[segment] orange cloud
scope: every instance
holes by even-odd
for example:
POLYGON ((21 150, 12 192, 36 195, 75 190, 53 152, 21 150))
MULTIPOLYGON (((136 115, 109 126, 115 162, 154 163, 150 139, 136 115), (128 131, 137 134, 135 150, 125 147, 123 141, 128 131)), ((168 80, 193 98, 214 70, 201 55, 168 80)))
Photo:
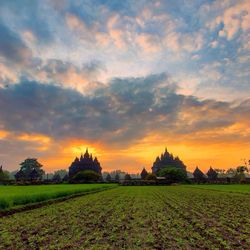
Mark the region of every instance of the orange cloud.
POLYGON ((109 35, 105 34, 107 33, 101 32, 97 32, 95 35, 95 36, 97 43, 101 45, 106 47, 107 46, 110 44, 110 39, 109 35))
POLYGON ((22 38, 23 36, 24 40, 30 43, 32 43, 36 42, 37 39, 36 38, 32 31, 28 30, 24 31, 22 34, 22 38))
POLYGON ((166 35, 163 41, 164 46, 170 50, 174 51, 175 52, 179 52, 183 51, 192 52, 197 51, 201 49, 204 43, 203 35, 202 34, 198 32, 190 34, 184 34, 173 31, 173 32, 170 33, 166 35))
POLYGON ((14 83, 18 81, 18 76, 17 72, 16 72, 5 65, 1 63, 0 64, 0 83, 4 84, 4 82, 10 82, 14 83))
POLYGON ((136 37, 136 41, 141 48, 146 52, 153 53, 153 52, 157 52, 161 48, 159 44, 158 45, 154 39, 153 41, 153 39, 150 35, 146 34, 141 34, 136 37))
POLYGON ((85 23, 80 19, 76 16, 71 14, 67 14, 66 17, 66 22, 69 28, 73 30, 80 29, 78 30, 86 31, 87 28, 86 27, 85 23))
MULTIPOLYGON (((128 149, 121 150, 123 158, 132 158, 137 165, 131 166, 127 165, 125 169, 129 169, 133 172, 140 172, 141 166, 145 166, 150 171, 155 158, 164 151, 165 147, 176 156, 179 156, 184 162, 186 164, 189 171, 193 171, 197 165, 205 172, 210 166, 217 168, 227 169, 231 167, 235 167, 242 164, 241 159, 246 158, 250 153, 250 142, 241 143, 243 142, 232 139, 236 136, 233 135, 230 142, 216 141, 213 142, 211 138, 210 143, 203 143, 203 138, 199 140, 199 136, 195 135, 190 135, 190 138, 186 137, 182 137, 178 140, 174 139, 175 135, 167 134, 152 134, 147 136, 140 141, 127 148, 128 149), (197 137, 194 142, 191 137, 197 137)), ((211 133, 208 137, 213 135, 211 133)))
POLYGON ((68 139, 61 141, 53 142, 48 149, 48 151, 53 152, 53 154, 45 155, 41 157, 40 156, 40 160, 44 166, 44 169, 49 172, 53 172, 54 170, 63 169, 67 169, 75 158, 76 157, 80 157, 81 154, 85 154, 84 153, 87 147, 90 153, 91 153, 99 159, 100 159, 104 158, 102 157, 105 152, 101 144, 87 141, 86 140, 76 139, 72 138, 74 139, 68 139))
POLYGON ((38 145, 39 146, 35 147, 37 151, 46 151, 49 147, 51 143, 51 138, 47 136, 39 134, 21 134, 16 137, 18 140, 30 142, 34 142, 38 144, 38 145))
POLYGON ((117 48, 121 49, 126 47, 126 43, 124 39, 124 35, 125 31, 123 28, 123 30, 119 28, 118 27, 118 23, 120 18, 121 17, 117 14, 110 17, 107 22, 107 27, 108 33, 111 39, 111 40, 117 48))
POLYGON ((3 139, 5 139, 9 134, 9 132, 4 130, 0 130, 0 140, 3 139))
POLYGON ((117 48, 124 48, 125 46, 125 42, 123 40, 123 32, 121 30, 115 29, 111 29, 109 32, 109 34, 112 39, 114 43, 117 48))
POLYGON ((90 153, 98 157, 104 172, 119 169, 132 173, 139 173, 144 166, 150 172, 155 158, 163 152, 166 146, 175 156, 179 156, 187 166, 189 171, 193 171, 197 165, 205 172, 210 167, 227 169, 231 167, 235 167, 241 164, 242 159, 247 157, 250 153, 250 143, 247 139, 244 143, 241 138, 236 138, 235 134, 249 136, 250 131, 246 124, 238 123, 227 128, 216 131, 210 131, 178 136, 170 131, 166 132, 152 132, 140 139, 127 146, 114 146, 108 145, 98 142, 89 141, 78 139, 72 139, 56 141, 47 136, 36 134, 21 134, 10 138, 11 132, 0 130, 0 139, 8 138, 14 141, 15 139, 23 141, 38 143, 37 147, 32 146, 38 153, 30 157, 36 157, 43 164, 44 168, 47 172, 52 172, 59 169, 67 169, 76 156, 79 157, 88 148, 90 153), (225 140, 221 139, 224 135, 225 140))

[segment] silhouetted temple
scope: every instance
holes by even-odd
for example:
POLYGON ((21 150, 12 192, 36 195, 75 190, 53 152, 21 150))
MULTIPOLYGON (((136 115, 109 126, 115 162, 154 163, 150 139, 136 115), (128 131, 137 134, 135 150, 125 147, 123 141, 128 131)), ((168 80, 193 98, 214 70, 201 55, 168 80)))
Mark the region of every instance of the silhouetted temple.
POLYGON ((87 170, 92 170, 98 173, 99 174, 101 174, 102 169, 99 162, 95 156, 94 160, 91 153, 90 155, 88 152, 88 150, 87 148, 85 154, 80 156, 80 160, 77 156, 69 168, 69 177, 71 177, 73 176, 80 171, 87 170))
POLYGON ((142 177, 140 178, 144 180, 145 178, 146 180, 146 178, 148 174, 148 173, 144 167, 140 175, 142 177))
POLYGON ((174 167, 179 168, 185 171, 186 171, 186 167, 183 162, 178 158, 180 157, 175 157, 167 151, 167 149, 166 147, 164 154, 163 153, 160 157, 158 156, 153 164, 152 171, 152 172, 156 174, 157 172, 166 167, 174 167))
POLYGON ((207 173, 207 175, 208 179, 213 180, 217 179, 218 174, 211 166, 207 173))
POLYGON ((206 177, 202 171, 197 167, 199 166, 197 166, 193 173, 194 179, 199 182, 205 182, 206 178, 206 177))

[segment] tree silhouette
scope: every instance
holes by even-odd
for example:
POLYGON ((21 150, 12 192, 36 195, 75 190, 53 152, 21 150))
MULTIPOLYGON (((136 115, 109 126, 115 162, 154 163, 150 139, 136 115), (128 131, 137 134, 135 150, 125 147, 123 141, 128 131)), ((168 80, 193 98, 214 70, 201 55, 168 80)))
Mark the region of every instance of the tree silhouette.
POLYGON ((57 175, 58 174, 62 180, 66 174, 67 175, 68 175, 68 171, 64 169, 61 169, 56 171, 55 170, 54 175, 57 175))
POLYGON ((54 175, 52 179, 52 181, 56 182, 60 182, 61 181, 61 177, 59 173, 58 173, 54 174, 54 175))
POLYGON ((69 176, 70 175, 66 174, 65 175, 62 179, 62 181, 68 181, 69 180, 69 176))
POLYGON ((27 158, 21 163, 20 164, 21 167, 20 170, 16 173, 15 178, 21 180, 21 179, 28 180, 35 180, 39 179, 41 180, 44 173, 45 173, 42 168, 42 165, 34 158, 27 158))
POLYGON ((165 168, 164 168, 159 171, 158 175, 162 177, 165 177, 168 182, 173 183, 183 182, 187 179, 187 175, 185 171, 183 169, 179 169, 174 167, 169 166, 165 168))
POLYGON ((247 166, 238 166, 236 169, 235 178, 237 178, 239 182, 244 182, 246 177, 245 176, 245 172, 248 172, 248 170, 247 166))
POLYGON ((115 175, 115 179, 118 183, 120 180, 120 178, 119 174, 117 174, 115 175))
POLYGON ((106 177, 106 181, 109 182, 111 181, 111 175, 108 173, 106 177))
POLYGON ((131 176, 127 173, 124 178, 126 180, 131 180, 131 176))
POLYGON ((4 171, 1 165, 0 168, 0 181, 8 180, 9 178, 9 172, 8 171, 4 171))
POLYGON ((151 181, 157 180, 157 178, 155 174, 154 173, 150 173, 146 176, 145 180, 153 180, 151 181))

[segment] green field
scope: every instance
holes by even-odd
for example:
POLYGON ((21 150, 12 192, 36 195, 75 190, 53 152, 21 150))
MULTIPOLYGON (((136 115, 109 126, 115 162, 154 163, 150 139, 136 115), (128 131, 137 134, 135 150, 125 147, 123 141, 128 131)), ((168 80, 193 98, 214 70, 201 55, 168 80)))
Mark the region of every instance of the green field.
POLYGON ((116 188, 75 198, 29 211, 17 213, 0 219, 0 249, 110 249, 249 249, 250 243, 250 195, 246 194, 225 192, 181 186, 121 186, 116 188))
POLYGON ((250 185, 248 184, 233 184, 229 185, 217 184, 203 184, 201 185, 188 185, 188 187, 203 189, 214 190, 226 192, 232 192, 245 193, 249 193, 250 195, 250 185))
POLYGON ((24 204, 34 203, 66 196, 81 193, 94 191, 101 190, 115 186, 115 184, 59 184, 55 185, 51 185, 17 186, 0 186, 0 210, 7 209, 20 205, 26 205, 24 204))

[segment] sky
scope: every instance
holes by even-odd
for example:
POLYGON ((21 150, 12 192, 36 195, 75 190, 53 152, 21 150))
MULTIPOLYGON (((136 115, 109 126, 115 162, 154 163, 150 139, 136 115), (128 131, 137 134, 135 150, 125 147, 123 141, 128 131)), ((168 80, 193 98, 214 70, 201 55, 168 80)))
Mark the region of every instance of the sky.
POLYGON ((27 0, 0 0, 0 164, 5 169, 11 171, 19 168, 19 163, 28 157, 37 158, 47 172, 68 168, 75 157, 80 155, 88 147, 90 152, 97 156, 104 171, 120 169, 130 173, 139 173, 144 166, 149 172, 155 159, 167 148, 172 153, 182 159, 189 171, 193 171, 197 165, 204 171, 210 167, 226 169, 242 165, 244 159, 249 159, 250 151, 250 0, 167 0, 163 1, 145 0, 94 0, 45 0, 41 1, 27 0))

